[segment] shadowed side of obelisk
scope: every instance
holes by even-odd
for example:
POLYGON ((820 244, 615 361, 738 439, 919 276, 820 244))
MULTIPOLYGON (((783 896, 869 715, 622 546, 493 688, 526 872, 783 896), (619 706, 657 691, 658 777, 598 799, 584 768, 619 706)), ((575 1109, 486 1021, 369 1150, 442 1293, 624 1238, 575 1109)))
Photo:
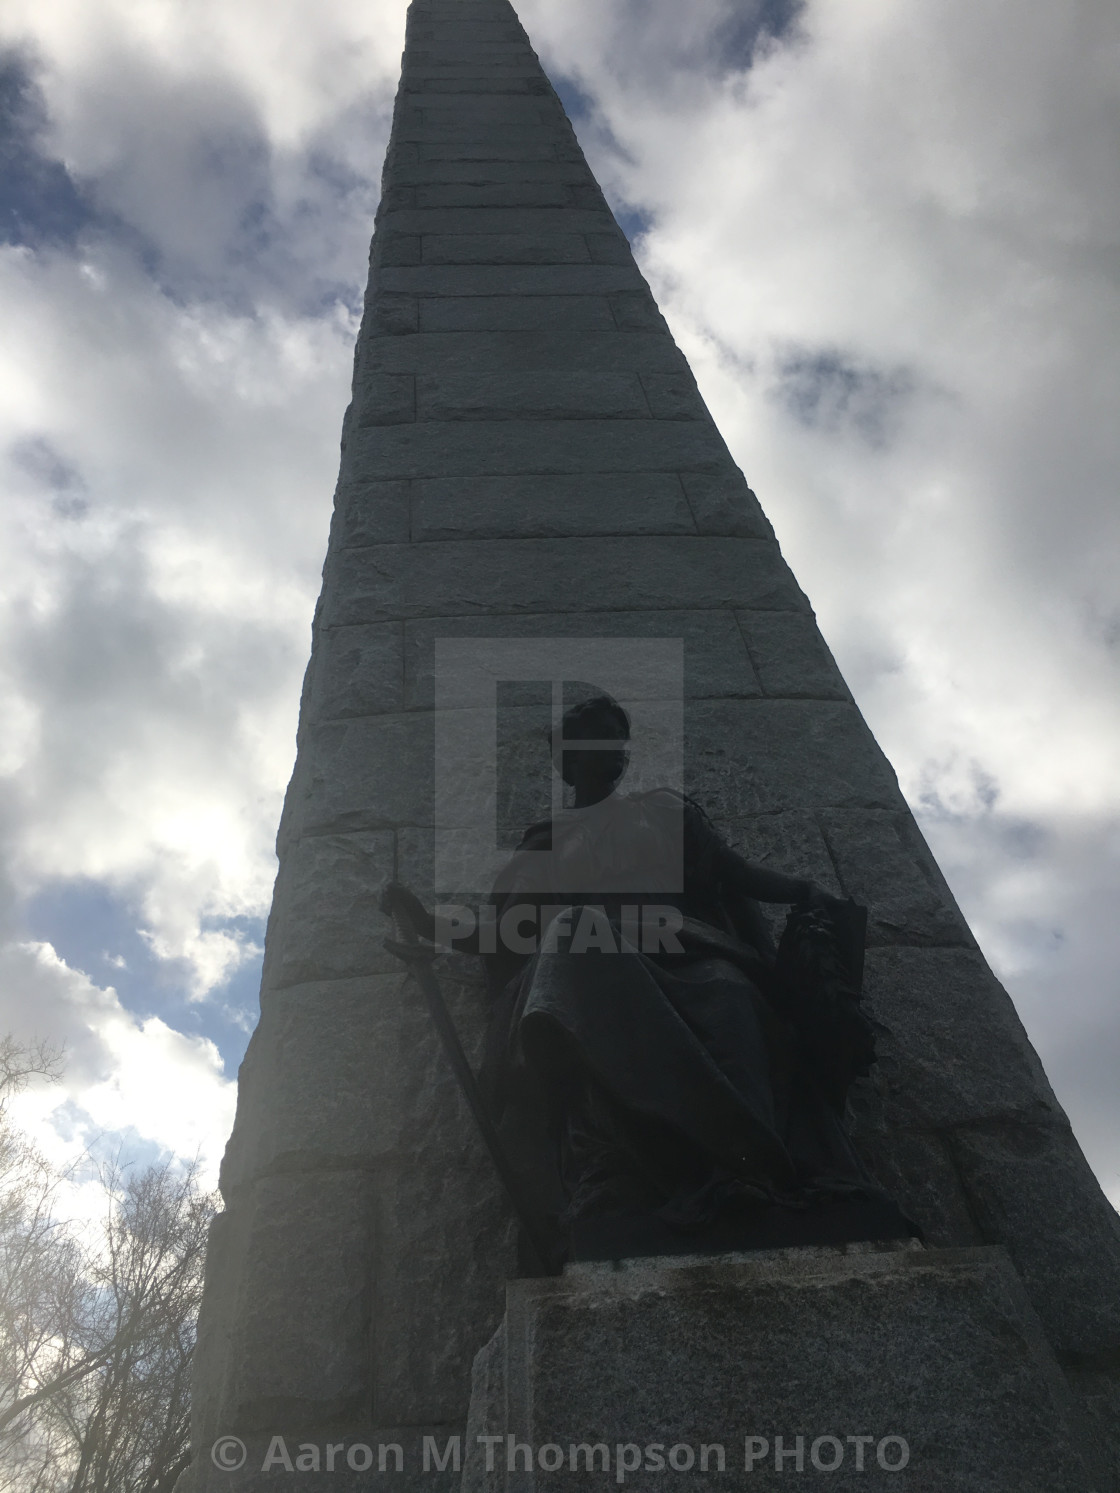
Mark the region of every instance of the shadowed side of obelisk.
MULTIPOLYGON (((1120 1349, 1120 1237, 1005 994, 991 976, 822 640, 763 514, 720 438, 511 7, 503 0, 417 0, 411 7, 328 554, 302 708, 297 761, 279 836, 280 869, 267 939, 261 1020, 241 1072, 237 1121, 222 1173, 226 1210, 215 1226, 200 1337, 192 1489, 263 1487, 271 1438, 283 1436, 298 1487, 297 1448, 337 1446, 334 1488, 367 1487, 372 1476, 345 1460, 357 1444, 399 1444, 405 1464, 394 1485, 424 1478, 422 1442, 462 1431, 473 1355, 496 1324, 516 1258, 511 1217, 413 986, 383 949, 377 890, 392 875, 433 896, 433 675, 436 638, 682 638, 685 658, 686 787, 749 858, 796 872, 871 906, 867 997, 882 1026, 879 1076, 860 1095, 857 1135, 871 1164, 936 1245, 1006 1244, 1057 1350, 1107 1406, 1110 1355, 1120 1349), (234 1475, 210 1467, 210 1444, 227 1433, 247 1442, 246 1466, 234 1475)), ((467 959, 442 961, 454 1014, 477 1060, 485 999, 467 959)), ((532 735, 538 716, 514 700, 511 731, 532 735)))

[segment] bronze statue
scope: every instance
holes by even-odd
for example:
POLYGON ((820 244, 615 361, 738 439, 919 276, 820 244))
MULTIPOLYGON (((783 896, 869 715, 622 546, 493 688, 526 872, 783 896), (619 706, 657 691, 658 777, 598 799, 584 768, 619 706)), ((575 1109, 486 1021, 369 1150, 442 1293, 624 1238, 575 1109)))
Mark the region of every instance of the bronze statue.
MULTIPOLYGON (((915 1230, 866 1174, 845 1132, 843 1115, 848 1088, 874 1061, 872 1031, 858 1003, 866 913, 808 881, 750 864, 728 847, 697 803, 667 790, 625 796, 617 790, 628 763, 629 717, 614 700, 599 695, 566 712, 553 760, 575 796, 572 808, 529 829, 494 887, 490 948, 478 931, 455 946, 483 953, 493 1002, 480 1087, 493 1126, 533 1217, 548 1219, 567 1257, 603 1257, 903 1236, 915 1230), (793 909, 776 950, 758 903, 788 903, 793 909)), ((385 902, 431 939, 437 932, 433 916, 404 888, 393 886, 385 902)))

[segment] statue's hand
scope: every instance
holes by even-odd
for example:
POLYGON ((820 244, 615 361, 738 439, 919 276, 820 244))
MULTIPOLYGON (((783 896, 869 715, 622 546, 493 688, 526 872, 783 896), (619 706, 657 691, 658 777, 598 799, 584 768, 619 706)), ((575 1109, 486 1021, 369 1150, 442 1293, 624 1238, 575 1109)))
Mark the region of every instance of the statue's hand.
POLYGON ((818 885, 810 882, 805 898, 800 905, 811 911, 827 912, 845 905, 844 899, 834 896, 818 885))

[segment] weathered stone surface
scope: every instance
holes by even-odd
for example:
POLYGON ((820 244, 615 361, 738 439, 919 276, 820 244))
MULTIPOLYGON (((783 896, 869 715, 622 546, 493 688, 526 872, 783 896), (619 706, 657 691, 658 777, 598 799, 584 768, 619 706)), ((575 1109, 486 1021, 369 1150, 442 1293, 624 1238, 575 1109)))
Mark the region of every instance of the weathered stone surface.
POLYGON ((773 538, 773 531, 754 495, 739 470, 729 470, 713 476, 690 473, 680 475, 699 533, 743 537, 773 538))
POLYGON ((676 420, 705 420, 710 418, 691 374, 687 369, 677 373, 664 373, 646 372, 641 376, 651 414, 657 419, 676 420))
POLYGON ((516 1273, 516 1233, 511 1211, 501 1192, 490 1161, 471 1130, 464 1125, 461 1146, 436 1160, 400 1168, 382 1192, 376 1327, 380 1349, 377 1358, 376 1396, 380 1416, 405 1422, 429 1419, 465 1421, 469 1400, 471 1363, 477 1348, 492 1335, 502 1312, 502 1283, 516 1273), (447 1262, 437 1273, 430 1269, 431 1260, 447 1262))
MULTIPOLYGON (((609 228, 616 237, 618 232, 607 209, 589 210, 566 208, 528 208, 465 208, 411 209, 387 214, 379 226, 394 233, 423 235, 426 246, 433 237, 459 241, 492 236, 525 236, 555 245, 563 245, 569 237, 601 232, 609 228)), ((525 132, 519 125, 517 133, 523 138, 525 132)))
POLYGON ((512 537, 557 537, 622 534, 694 534, 695 525, 676 473, 640 472, 565 476, 534 476, 434 479, 412 483, 412 536, 417 540, 478 539, 512 537))
POLYGON ((604 296, 450 296, 435 298, 427 297, 419 302, 419 326, 421 331, 431 333, 490 331, 614 331, 616 327, 610 301, 604 296))
POLYGON ((891 1121, 923 1129, 944 1129, 978 1120, 1016 1115, 1022 1119, 1043 1120, 1060 1112, 1015 1010, 979 954, 966 949, 878 947, 867 951, 864 994, 870 1013, 885 1029, 877 1041, 879 1068, 893 1112, 891 1121))
POLYGON ((417 380, 419 399, 418 417, 422 420, 448 420, 593 419, 648 420, 650 413, 638 375, 631 373, 599 372, 533 372, 499 373, 478 371, 473 375, 465 373, 423 374, 417 380))
POLYGON ((238 1117, 222 1165, 222 1189, 227 1198, 244 1199, 248 1188, 263 1175, 363 1170, 395 1152, 402 1142, 401 1079, 393 1060, 399 1057, 398 1028, 405 978, 398 970, 392 974, 357 980, 319 982, 270 994, 239 1073, 238 1117))
POLYGON ((317 669, 310 699, 310 714, 317 722, 345 717, 398 712, 403 708, 403 636, 401 623, 385 623, 324 630, 318 645, 317 669))
POLYGON ((582 188, 598 189, 585 163, 581 161, 537 161, 529 162, 483 161, 466 162, 403 163, 395 167, 392 173, 393 182, 398 185, 415 185, 461 183, 478 184, 512 182, 563 182, 582 188))
POLYGON ((867 733, 854 707, 837 702, 758 700, 742 701, 698 701, 690 708, 685 721, 686 788, 707 810, 717 824, 728 827, 758 815, 797 809, 866 804, 886 806, 894 802, 897 788, 893 773, 867 733))
POLYGON ((849 1125, 856 1149, 876 1180, 921 1230, 927 1246, 947 1248, 982 1244, 986 1241, 974 1218, 947 1141, 936 1132, 905 1129, 887 1122, 875 1071, 870 1078, 856 1083, 849 1098, 849 1125))
MULTIPOLYGON (((488 614, 494 610, 494 598, 500 596, 505 614, 538 612, 544 595, 573 612, 587 610, 727 609, 750 599, 755 606, 794 606, 801 596, 774 545, 759 540, 635 535, 623 537, 503 540, 380 546, 339 552, 331 562, 331 598, 323 619, 329 625, 431 615, 488 614)), ((816 713, 823 719, 839 718, 835 708, 824 706, 816 713)), ((775 710, 788 712, 803 702, 774 702, 775 710)))
POLYGON ((406 708, 429 709, 433 706, 434 639, 452 637, 664 637, 684 640, 685 690, 687 699, 713 697, 753 697, 758 691, 749 660, 729 612, 646 612, 591 612, 520 617, 447 617, 406 624, 406 708))
POLYGON ((257 1183, 246 1203, 250 1213, 241 1278, 242 1287, 232 1334, 227 1410, 233 1427, 270 1432, 278 1424, 345 1422, 359 1416, 368 1402, 371 1385, 371 1275, 374 1216, 371 1180, 360 1172, 328 1175, 272 1177, 257 1183))
MULTIPOLYGON (((729 828, 725 834, 728 844, 749 862, 791 875, 809 878, 834 895, 841 895, 841 888, 817 820, 808 811, 793 811, 760 815, 729 828)), ((763 905, 763 912, 776 945, 784 926, 790 908, 780 904, 763 905)))
POLYGON ((307 836, 288 848, 278 875, 272 909, 270 934, 262 979, 265 988, 343 978, 397 967, 381 944, 391 929, 377 906, 378 889, 394 876, 395 842, 391 830, 371 833, 307 836))
POLYGON ((850 699, 850 694, 811 614, 784 614, 780 617, 744 611, 740 618, 750 651, 766 693, 774 696, 837 699, 850 699))
MULTIPOLYGON (((399 963, 395 972, 359 979, 322 981, 266 993, 264 1011, 242 1069, 238 1121, 223 1165, 222 1184, 227 1194, 243 1194, 245 1187, 266 1174, 364 1170, 424 1154, 429 1167, 460 1153, 473 1124, 417 986, 400 972, 399 963)), ((479 961, 450 954, 439 961, 437 973, 461 1040, 473 1064, 480 1063, 487 1004, 479 961)), ((417 876, 414 866, 408 880, 430 899, 431 874, 417 876)))
POLYGON ((388 543, 407 542, 410 536, 409 517, 410 486, 406 481, 384 482, 349 482, 340 485, 336 500, 336 514, 332 532, 332 545, 343 547, 388 543))
POLYGON ((449 266, 425 265, 386 268, 379 274, 379 288, 389 292, 426 296, 505 295, 598 295, 645 291, 645 283, 634 265, 602 265, 586 264, 503 265, 477 264, 449 266))
POLYGON ((647 287, 643 284, 641 288, 633 289, 624 287, 610 291, 610 300, 616 324, 621 331, 653 331, 668 334, 668 328, 647 287))
POLYGON ((986 1239, 1007 1245, 1056 1350, 1077 1355, 1120 1354, 1120 1217, 1105 1199, 1071 1131, 1066 1124, 1028 1124, 1018 1118, 954 1129, 951 1146, 986 1239))
POLYGON ((431 235, 424 236, 421 261, 425 265, 531 265, 582 264, 595 262, 582 235, 534 235, 511 233, 431 235))
POLYGON ((392 336, 403 336, 418 331, 418 301, 414 295, 380 292, 371 297, 370 326, 375 335, 392 336))
MULTIPOLYGON (((515 372, 579 375, 659 370, 672 374, 680 370, 682 358, 670 339, 656 333, 617 333, 608 311, 601 330, 592 331, 582 326, 573 327, 558 317, 552 329, 423 333, 411 338, 376 338, 362 351, 363 370, 448 376, 482 372, 509 374, 515 372)), ((560 304, 551 303, 554 311, 564 312, 570 298, 557 298, 560 304)), ((643 397, 642 414, 649 414, 643 397)), ((509 306, 512 300, 506 297, 501 304, 509 306)))
POLYGON ((307 769, 301 776, 301 793, 292 810, 291 833, 348 833, 355 830, 393 827, 399 824, 432 823, 432 766, 433 728, 431 719, 414 714, 358 718, 311 726, 303 747, 307 769))
POLYGON ((570 1471, 569 1446, 602 1443, 609 1449, 612 1479, 640 1486, 641 1471, 617 1472, 618 1446, 631 1445, 676 1454, 675 1486, 782 1489, 799 1469, 809 1479, 842 1461, 835 1487, 885 1489, 906 1486, 935 1493, 1083 1493, 1094 1484, 1081 1453, 1072 1400, 1006 1256, 995 1249, 874 1251, 856 1246, 846 1252, 821 1249, 688 1262, 636 1261, 624 1267, 572 1267, 561 1279, 510 1282, 504 1336, 491 1351, 505 1360, 479 1372, 480 1391, 505 1400, 504 1411, 472 1412, 472 1422, 488 1419, 539 1454, 531 1471, 506 1477, 504 1455, 488 1479, 484 1466, 469 1469, 463 1485, 471 1493, 593 1486, 591 1475, 570 1471), (559 1446, 561 1470, 541 1475, 539 1448, 559 1446), (703 1445, 725 1447, 727 1471, 700 1463, 703 1445), (850 1437, 866 1436, 860 1469, 850 1437), (746 1449, 758 1456, 747 1471, 746 1449))
POLYGON ((369 481, 413 477, 468 476, 658 470, 720 474, 730 468, 730 458, 714 427, 706 421, 578 420, 547 421, 528 418, 502 422, 425 422, 354 431, 346 449, 349 468, 355 480, 369 481))
POLYGON ((918 860, 899 832, 898 815, 887 811, 824 811, 820 820, 845 893, 869 908, 869 943, 953 945, 976 946, 957 908, 946 901, 939 887, 932 885, 918 860))
POLYGON ((513 183, 484 183, 434 184, 415 187, 414 204, 421 208, 440 208, 469 206, 488 207, 567 206, 572 204, 569 186, 560 182, 517 182, 513 183))
POLYGON ((415 380, 411 375, 389 374, 368 374, 363 381, 359 396, 355 399, 355 422, 358 427, 389 425, 412 421, 417 418, 415 380))

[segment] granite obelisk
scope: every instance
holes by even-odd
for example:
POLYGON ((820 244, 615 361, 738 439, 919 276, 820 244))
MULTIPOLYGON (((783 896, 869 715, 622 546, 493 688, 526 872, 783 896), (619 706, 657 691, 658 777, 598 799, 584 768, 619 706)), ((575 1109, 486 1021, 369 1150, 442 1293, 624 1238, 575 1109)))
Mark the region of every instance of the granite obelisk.
MULTIPOLYGON (((267 937, 260 1020, 241 1072, 237 1121, 221 1174, 225 1210, 214 1225, 198 1352, 190 1492, 271 1487, 280 1472, 336 1472, 330 1488, 370 1487, 381 1461, 395 1487, 455 1477, 422 1456, 465 1429, 473 1357, 497 1327, 517 1262, 514 1223, 413 986, 383 947, 377 890, 394 875, 432 900, 435 640, 471 638, 659 638, 684 640, 685 787, 750 858, 799 871, 871 907, 866 990, 881 1031, 879 1068, 859 1100, 855 1134, 865 1158, 938 1249, 1002 1246, 1043 1329, 1046 1350, 1072 1390, 1098 1486, 1120 1477, 1114 1426, 1120 1418, 1120 1227, 1083 1158, 1010 1003, 986 965, 823 641, 765 517, 714 425, 508 0, 413 0, 343 439, 336 506, 301 710, 297 761, 278 836, 280 867, 267 937)), ((475 1056, 484 1019, 482 990, 466 958, 450 956, 443 978, 475 1056)))

